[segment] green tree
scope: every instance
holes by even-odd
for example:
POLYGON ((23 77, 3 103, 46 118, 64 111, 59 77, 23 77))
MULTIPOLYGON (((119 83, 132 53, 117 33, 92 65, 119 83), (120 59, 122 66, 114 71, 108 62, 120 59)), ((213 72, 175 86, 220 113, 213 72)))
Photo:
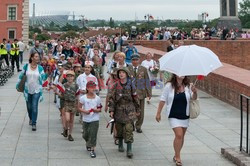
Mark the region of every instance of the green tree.
POLYGON ((241 2, 240 3, 239 17, 242 23, 243 28, 250 28, 250 0, 244 0, 241 2))
POLYGON ((114 19, 113 21, 112 17, 110 17, 109 26, 112 28, 114 28, 115 24, 114 19))
POLYGON ((36 40, 43 41, 45 41, 51 39, 51 37, 47 34, 39 34, 36 36, 36 40))
POLYGON ((50 21, 49 27, 51 28, 55 27, 55 23, 52 21, 51 23, 50 21))

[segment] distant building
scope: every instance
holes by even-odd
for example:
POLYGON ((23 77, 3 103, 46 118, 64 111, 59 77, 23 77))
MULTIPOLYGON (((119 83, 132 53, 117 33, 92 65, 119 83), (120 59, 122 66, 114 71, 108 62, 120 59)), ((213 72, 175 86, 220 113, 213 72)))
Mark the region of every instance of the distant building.
POLYGON ((4 38, 11 41, 16 38, 17 39, 22 40, 26 43, 28 43, 29 33, 29 0, 1 0, 0 7, 0 42, 4 38))

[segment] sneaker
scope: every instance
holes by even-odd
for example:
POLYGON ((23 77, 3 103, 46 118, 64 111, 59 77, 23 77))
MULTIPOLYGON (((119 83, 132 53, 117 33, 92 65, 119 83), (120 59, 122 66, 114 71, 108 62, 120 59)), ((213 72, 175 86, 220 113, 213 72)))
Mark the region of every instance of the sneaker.
POLYGON ((96 154, 93 149, 92 151, 91 149, 90 154, 91 159, 92 158, 96 158, 96 154))
POLYGON ((21 72, 23 70, 18 69, 17 72, 21 72))
POLYGON ((68 137, 69 142, 70 141, 74 141, 73 137, 70 135, 68 137))
POLYGON ((36 131, 36 125, 32 125, 32 131, 36 131))

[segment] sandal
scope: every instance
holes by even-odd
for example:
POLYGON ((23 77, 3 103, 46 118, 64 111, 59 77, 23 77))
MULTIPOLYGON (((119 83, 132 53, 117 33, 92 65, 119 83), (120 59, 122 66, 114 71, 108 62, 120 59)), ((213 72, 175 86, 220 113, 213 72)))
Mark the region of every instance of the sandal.
POLYGON ((176 166, 182 166, 182 162, 180 161, 176 161, 176 166))
POLYGON ((182 162, 181 161, 177 161, 175 157, 174 155, 173 160, 176 164, 176 166, 182 166, 182 162))

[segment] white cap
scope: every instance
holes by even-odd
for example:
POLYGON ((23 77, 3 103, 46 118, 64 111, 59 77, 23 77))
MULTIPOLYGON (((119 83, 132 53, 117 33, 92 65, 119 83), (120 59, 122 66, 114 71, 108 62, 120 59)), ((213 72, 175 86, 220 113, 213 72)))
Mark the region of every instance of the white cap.
POLYGON ((64 57, 63 56, 65 57, 65 54, 61 54, 60 57, 64 57))
POLYGON ((59 60, 59 57, 57 56, 52 57, 56 60, 59 60))
POLYGON ((85 65, 89 65, 93 67, 94 63, 91 61, 85 61, 85 65))

